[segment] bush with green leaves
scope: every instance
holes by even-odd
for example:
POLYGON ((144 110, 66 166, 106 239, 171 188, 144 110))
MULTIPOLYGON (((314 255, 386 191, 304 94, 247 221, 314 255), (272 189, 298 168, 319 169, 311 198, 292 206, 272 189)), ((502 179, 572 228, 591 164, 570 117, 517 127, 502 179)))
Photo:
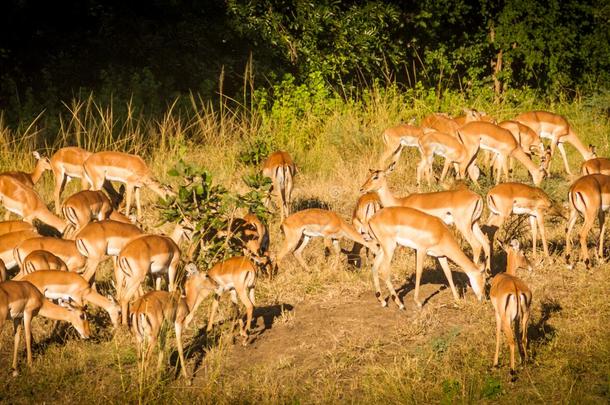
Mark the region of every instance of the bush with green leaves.
POLYGON ((227 231, 232 228, 233 222, 238 219, 240 210, 248 211, 258 216, 265 225, 268 221, 269 213, 263 203, 269 191, 271 185, 270 180, 259 174, 244 177, 244 181, 250 189, 246 194, 233 193, 221 185, 214 184, 212 176, 208 171, 203 168, 188 164, 180 160, 176 166, 167 173, 173 177, 180 177, 184 180, 180 185, 176 195, 159 201, 159 207, 160 217, 163 222, 180 223, 192 229, 191 245, 188 256, 204 269, 208 269, 218 262, 234 256, 243 254, 243 240, 239 232, 227 231))

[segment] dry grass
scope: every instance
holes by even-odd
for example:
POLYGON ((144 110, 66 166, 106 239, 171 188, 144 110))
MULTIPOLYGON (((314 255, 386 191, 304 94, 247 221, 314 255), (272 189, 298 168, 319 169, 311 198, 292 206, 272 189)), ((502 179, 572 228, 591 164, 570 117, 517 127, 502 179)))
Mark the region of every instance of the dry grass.
MULTIPOLYGON (((54 402, 79 403, 93 399, 111 403, 138 402, 267 403, 290 402, 323 403, 429 402, 578 403, 607 402, 610 397, 610 338, 607 326, 610 319, 608 265, 602 263, 592 271, 566 269, 559 254, 563 245, 563 220, 548 220, 553 258, 538 265, 532 274, 521 274, 534 293, 533 316, 529 332, 532 361, 519 370, 519 379, 511 384, 508 372, 506 347, 502 351, 500 370, 490 370, 494 347, 495 323, 490 302, 478 303, 469 290, 456 308, 439 269, 428 259, 421 294, 429 299, 421 312, 413 304, 411 282, 414 258, 408 249, 401 250, 393 263, 395 286, 406 282, 405 311, 378 307, 367 268, 332 267, 336 258, 323 256, 321 242, 311 243, 305 253, 313 271, 306 273, 289 257, 282 265, 280 274, 271 281, 260 277, 257 287, 258 335, 250 347, 235 345, 228 304, 221 305, 220 322, 209 337, 203 332, 208 308, 201 308, 185 338, 189 371, 195 370, 194 385, 188 386, 178 377, 171 333, 165 348, 173 366, 160 373, 143 373, 137 361, 134 342, 124 329, 112 335, 107 317, 93 308, 94 339, 82 342, 70 328, 51 336, 51 323, 37 318, 34 329, 36 344, 33 370, 24 367, 18 378, 8 376, 13 337, 8 327, 0 334, 0 370, 7 370, 0 383, 0 401, 8 403, 54 402)), ((300 169, 296 182, 295 206, 326 204, 347 219, 369 168, 376 167, 381 148, 379 135, 385 127, 412 116, 421 117, 435 108, 418 100, 405 100, 392 92, 372 91, 368 100, 345 106, 323 117, 306 116, 290 121, 275 120, 263 114, 227 109, 217 111, 194 96, 190 101, 194 110, 185 118, 172 109, 155 121, 133 116, 123 122, 113 116, 112 108, 97 106, 92 98, 71 105, 58 138, 49 147, 75 143, 96 150, 108 148, 143 153, 161 180, 168 181, 166 172, 180 157, 209 169, 220 182, 233 189, 242 189, 241 176, 256 169, 241 165, 236 157, 248 140, 271 135, 276 146, 291 151, 300 169)), ((0 156, 3 168, 27 167, 30 150, 44 146, 37 124, 12 132, 0 123, 0 136, 4 141, 0 156)), ((585 142, 594 141, 602 154, 608 154, 608 119, 578 104, 551 106, 568 116, 585 142)), ((405 151, 399 169, 392 175, 391 187, 398 195, 413 191, 414 168, 418 158, 416 151, 405 151)), ((475 106, 504 119, 521 110, 541 106, 530 100, 520 107, 487 105, 474 101, 475 106)), ((555 198, 563 202, 569 181, 556 173, 543 187, 555 198)), ((276 216, 270 225, 273 252, 277 250, 282 240, 276 216)), ((150 228, 157 220, 149 193, 146 209, 145 225, 150 228)), ((50 202, 51 180, 48 176, 38 188, 50 202)), ((571 148, 570 162, 576 171, 581 158, 571 148)), ((105 271, 99 286, 105 290, 111 272, 105 271)), ((521 168, 516 175, 525 180, 525 172, 521 168)), ((450 106, 456 113, 462 105, 450 106)), ((530 246, 526 232, 522 240, 530 246)))

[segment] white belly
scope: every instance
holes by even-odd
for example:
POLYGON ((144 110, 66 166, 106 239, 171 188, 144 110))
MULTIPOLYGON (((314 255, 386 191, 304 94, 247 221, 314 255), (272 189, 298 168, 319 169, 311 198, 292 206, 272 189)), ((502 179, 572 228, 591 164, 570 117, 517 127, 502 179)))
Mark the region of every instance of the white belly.
POLYGON ((108 180, 120 182, 125 183, 125 179, 121 177, 117 176, 114 176, 106 175, 106 179, 108 180))
POLYGON ((397 238, 397 242, 399 245, 415 249, 417 249, 417 245, 411 240, 406 238, 399 238, 401 237, 397 238))
POLYGON ((51 300, 58 300, 60 299, 68 301, 71 297, 69 294, 62 293, 52 292, 48 290, 45 290, 44 295, 47 298, 51 300))
POLYGON ((531 210, 527 208, 515 206, 513 206, 513 210, 512 210, 514 214, 530 214, 531 212, 531 210))
POLYGON ((107 250, 107 254, 111 256, 118 256, 120 252, 121 249, 117 249, 119 248, 109 246, 107 250))
POLYGON ((453 217, 452 214, 448 213, 447 213, 443 215, 442 214, 441 219, 445 224, 450 225, 454 223, 453 217))
POLYGON ((306 230, 302 233, 306 236, 311 237, 321 237, 325 236, 323 234, 319 232, 315 232, 310 230, 306 230))

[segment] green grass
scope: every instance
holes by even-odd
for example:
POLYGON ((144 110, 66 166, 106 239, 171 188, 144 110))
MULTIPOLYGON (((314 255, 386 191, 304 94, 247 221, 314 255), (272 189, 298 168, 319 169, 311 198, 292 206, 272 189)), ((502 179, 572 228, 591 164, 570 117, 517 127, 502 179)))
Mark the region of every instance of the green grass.
MULTIPOLYGON (((520 370, 518 381, 511 384, 507 365, 507 349, 503 347, 500 370, 490 370, 494 350, 495 323, 490 302, 477 303, 470 292, 456 309, 447 289, 432 295, 442 278, 424 284, 423 296, 433 296, 420 312, 412 305, 412 291, 405 297, 406 311, 400 314, 394 305, 382 311, 374 299, 368 267, 355 271, 342 264, 336 270, 322 252, 322 243, 314 242, 305 251, 313 271, 306 273, 290 258, 282 265, 280 274, 271 281, 260 277, 257 286, 257 306, 267 308, 288 304, 293 308, 278 312, 270 328, 249 348, 234 344, 230 322, 218 324, 210 337, 199 331, 206 323, 207 306, 202 306, 184 340, 187 347, 198 342, 187 363, 190 371, 199 363, 193 386, 187 386, 172 367, 161 373, 142 373, 136 358, 135 343, 126 331, 111 334, 101 312, 93 308, 94 340, 82 341, 69 332, 67 339, 49 339, 50 323, 37 318, 33 332, 38 343, 32 371, 21 361, 21 376, 12 379, 9 372, 12 338, 8 325, 0 336, 0 401, 8 403, 102 401, 112 403, 156 403, 196 401, 206 403, 317 403, 340 402, 370 403, 573 402, 579 403, 606 402, 610 399, 610 350, 607 263, 592 270, 566 270, 558 251, 531 274, 521 274, 534 293, 531 345, 532 362, 520 370)), ((348 219, 369 168, 375 168, 381 149, 381 131, 391 125, 438 110, 459 113, 462 107, 473 106, 504 120, 530 108, 546 108, 565 114, 585 143, 595 143, 601 155, 608 155, 609 117, 587 100, 549 106, 534 97, 497 105, 450 94, 439 100, 389 89, 372 88, 356 100, 338 99, 295 116, 277 106, 274 112, 244 109, 227 104, 220 110, 193 96, 188 112, 170 108, 162 117, 116 117, 111 106, 99 106, 92 98, 68 104, 60 133, 49 138, 44 130, 44 116, 13 131, 0 122, 0 164, 3 169, 27 169, 33 167, 32 149, 49 154, 62 145, 79 145, 92 150, 113 149, 142 154, 160 180, 170 182, 167 171, 180 158, 211 170, 215 180, 235 191, 245 190, 241 177, 258 169, 240 164, 237 155, 258 139, 291 153, 300 169, 295 181, 295 201, 322 201, 348 219)), ((399 196, 414 191, 414 172, 419 158, 416 150, 406 150, 391 180, 391 188, 399 196)), ((554 176, 543 183, 543 188, 558 201, 564 201, 569 182, 562 174, 558 155, 554 161, 554 176)), ((408 249, 401 249, 393 263, 394 286, 413 274, 414 256, 408 249)), ((563 246, 563 219, 548 219, 551 245, 563 246)), ((144 225, 154 232, 157 221, 152 194, 144 191, 146 198, 144 225)), ((282 240, 277 215, 270 224, 272 251, 276 252, 282 240)), ((47 201, 51 201, 52 180, 48 173, 37 188, 47 201)), ((577 173, 582 158, 568 145, 571 168, 577 173)), ((230 305, 223 301, 219 320, 230 316, 230 305)), ((521 228, 522 241, 529 247, 529 229, 521 228)), ((528 182, 525 170, 517 165, 517 177, 528 182)), ((173 338, 168 339, 166 358, 173 354, 173 338)), ((432 260, 426 261, 426 274, 434 274, 432 260)), ((492 185, 484 180, 481 194, 492 185)), ((79 189, 73 184, 66 193, 79 189)))

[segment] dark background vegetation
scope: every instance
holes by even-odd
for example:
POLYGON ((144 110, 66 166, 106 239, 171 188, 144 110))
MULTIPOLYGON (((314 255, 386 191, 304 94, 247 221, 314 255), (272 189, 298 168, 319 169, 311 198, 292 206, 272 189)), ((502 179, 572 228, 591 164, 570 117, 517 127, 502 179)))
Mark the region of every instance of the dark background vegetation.
POLYGON ((605 90, 610 82, 610 2, 603 0, 580 1, 566 0, 463 1, 459 0, 386 1, 210 0, 159 0, 137 1, 60 0, 56 1, 8 0, 0 3, 0 107, 5 113, 5 121, 12 125, 31 119, 44 109, 51 114, 61 110, 61 103, 93 93, 98 101, 132 101, 137 108, 149 113, 161 112, 177 96, 194 92, 212 100, 221 93, 240 100, 243 89, 266 88, 287 79, 303 84, 312 76, 321 77, 325 85, 344 92, 364 87, 375 80, 413 87, 448 89, 500 99, 507 89, 528 87, 550 98, 579 96, 605 90))

